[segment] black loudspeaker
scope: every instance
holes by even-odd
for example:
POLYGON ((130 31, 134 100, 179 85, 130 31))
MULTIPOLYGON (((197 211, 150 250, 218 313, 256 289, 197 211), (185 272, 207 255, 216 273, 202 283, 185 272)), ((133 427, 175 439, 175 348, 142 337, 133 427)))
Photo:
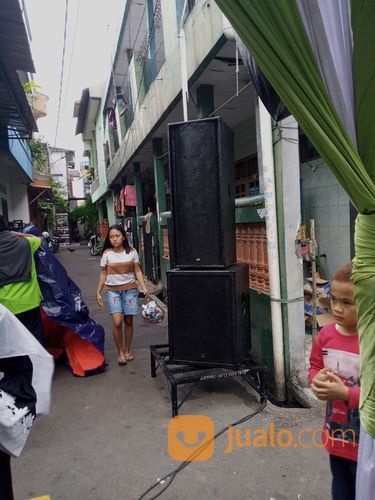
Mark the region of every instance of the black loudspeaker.
POLYGON ((168 299, 168 313, 169 335, 170 359, 175 362, 206 366, 217 366, 236 367, 249 356, 250 340, 249 304, 249 291, 248 268, 247 264, 236 264, 225 269, 217 270, 180 270, 176 269, 167 271, 168 299))
POLYGON ((234 176, 234 149, 232 132, 219 117, 187 122, 169 124, 168 130, 172 212, 172 256, 171 267, 190 268, 212 267, 219 268, 230 266, 236 261, 235 250, 235 199, 234 176))

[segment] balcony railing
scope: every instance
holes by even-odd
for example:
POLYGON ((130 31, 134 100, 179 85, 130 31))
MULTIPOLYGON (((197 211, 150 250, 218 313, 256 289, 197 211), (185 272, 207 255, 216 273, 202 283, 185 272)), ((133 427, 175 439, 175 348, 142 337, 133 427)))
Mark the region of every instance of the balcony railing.
POLYGON ((50 175, 49 173, 40 171, 34 164, 33 166, 33 180, 31 185, 34 187, 47 189, 50 188, 50 175))
POLYGON ((96 177, 91 184, 91 189, 90 187, 91 195, 98 189, 99 185, 99 177, 96 177))

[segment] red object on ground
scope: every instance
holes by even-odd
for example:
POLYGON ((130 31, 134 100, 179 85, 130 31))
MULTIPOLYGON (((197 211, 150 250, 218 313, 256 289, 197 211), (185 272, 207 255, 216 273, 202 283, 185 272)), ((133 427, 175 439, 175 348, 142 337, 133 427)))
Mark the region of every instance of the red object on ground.
POLYGON ((94 371, 104 367, 105 361, 103 354, 93 345, 86 340, 81 338, 72 330, 66 326, 55 322, 46 315, 42 309, 42 317, 47 351, 56 359, 57 359, 65 352, 69 364, 74 375, 83 377, 94 371))

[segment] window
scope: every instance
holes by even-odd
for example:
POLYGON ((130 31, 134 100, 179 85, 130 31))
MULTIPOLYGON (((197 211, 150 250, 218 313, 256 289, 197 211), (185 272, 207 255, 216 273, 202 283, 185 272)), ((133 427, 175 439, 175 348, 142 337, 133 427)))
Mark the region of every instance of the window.
POLYGON ((254 196, 259 194, 259 179, 258 166, 257 155, 256 155, 240 160, 235 163, 235 198, 254 196))
POLYGON ((160 0, 148 0, 147 4, 148 8, 148 28, 135 60, 137 80, 139 89, 138 94, 139 102, 142 102, 150 87, 160 70, 165 60, 163 28, 161 8, 161 4, 160 0))

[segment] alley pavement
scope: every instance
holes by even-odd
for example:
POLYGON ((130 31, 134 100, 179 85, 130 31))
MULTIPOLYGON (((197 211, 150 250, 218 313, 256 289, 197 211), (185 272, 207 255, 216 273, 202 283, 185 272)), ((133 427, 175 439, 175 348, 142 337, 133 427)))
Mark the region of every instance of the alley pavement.
MULTIPOLYGON (((171 416, 171 406, 167 381, 162 371, 151 379, 149 344, 167 343, 167 325, 165 319, 161 325, 144 325, 140 316, 136 318, 133 350, 136 359, 125 366, 118 366, 111 330, 111 320, 105 309, 96 306, 95 293, 99 270, 99 257, 92 257, 84 245, 61 249, 57 256, 81 290, 90 311, 90 316, 103 325, 106 332, 106 358, 108 366, 105 372, 85 378, 74 377, 67 365, 56 363, 53 387, 52 409, 50 415, 37 418, 21 458, 12 460, 15 500, 23 500, 47 495, 53 500, 73 500, 138 499, 156 481, 174 470, 181 463, 172 459, 168 453, 168 426, 171 416)), ((330 479, 328 455, 320 446, 318 431, 321 427, 323 411, 321 404, 311 409, 297 408, 280 408, 268 403, 263 411, 239 427, 242 447, 236 446, 230 451, 227 433, 216 439, 213 456, 206 461, 193 462, 177 474, 171 485, 160 497, 166 500, 184 499, 255 500, 327 500, 330 496, 330 479), (246 442, 246 433, 252 438, 246 442), (276 433, 278 439, 270 439, 276 433)), ((195 389, 180 410, 180 415, 206 415, 212 419, 216 432, 231 423, 255 411, 259 405, 258 395, 241 381, 232 379, 218 382, 210 382, 195 389)), ((152 498, 162 490, 158 486, 146 499, 152 498)), ((190 389, 185 387, 179 390, 182 396, 190 389)))

